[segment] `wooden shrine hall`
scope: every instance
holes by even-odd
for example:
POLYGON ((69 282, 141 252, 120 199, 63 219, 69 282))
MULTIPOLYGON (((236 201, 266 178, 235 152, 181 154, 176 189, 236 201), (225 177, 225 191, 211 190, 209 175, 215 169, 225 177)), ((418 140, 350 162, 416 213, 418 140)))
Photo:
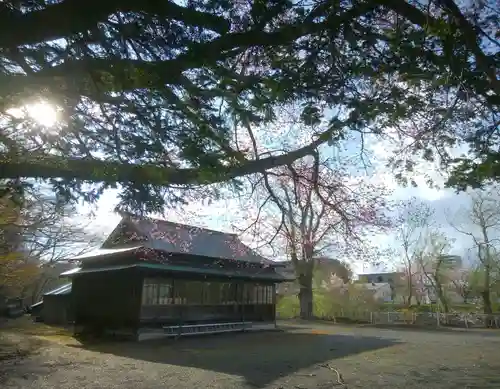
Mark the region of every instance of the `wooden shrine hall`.
POLYGON ((270 329, 276 327, 276 299, 275 284, 291 280, 277 272, 278 263, 263 258, 241 242, 236 235, 154 219, 125 215, 98 251, 74 258, 81 266, 60 275, 72 278, 71 297, 72 313, 76 334, 91 333, 121 335, 139 340, 168 336, 177 336, 206 333, 270 329))

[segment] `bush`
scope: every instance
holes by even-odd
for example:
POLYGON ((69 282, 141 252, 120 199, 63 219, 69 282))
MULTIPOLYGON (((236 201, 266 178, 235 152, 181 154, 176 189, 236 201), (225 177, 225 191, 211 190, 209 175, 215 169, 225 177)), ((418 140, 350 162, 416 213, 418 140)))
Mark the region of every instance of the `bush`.
POLYGON ((277 305, 276 309, 278 318, 286 319, 295 318, 299 316, 300 312, 300 308, 299 301, 297 296, 282 296, 278 298, 277 305))
MULTIPOLYGON (((371 297, 354 288, 347 293, 341 293, 334 291, 314 291, 313 298, 313 316, 317 318, 327 318, 325 319, 335 318, 339 321, 341 317, 364 321, 371 311, 376 311, 380 310, 380 305, 373 301, 371 297)), ((300 316, 300 304, 297 296, 283 296, 278 298, 277 305, 277 314, 279 318, 287 319, 288 318, 295 318, 300 316)))

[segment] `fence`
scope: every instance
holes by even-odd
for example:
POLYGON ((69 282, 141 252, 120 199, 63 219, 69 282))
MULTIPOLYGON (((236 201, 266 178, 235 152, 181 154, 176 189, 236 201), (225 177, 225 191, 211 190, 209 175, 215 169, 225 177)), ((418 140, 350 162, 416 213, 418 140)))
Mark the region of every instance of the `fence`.
POLYGON ((321 319, 328 320, 340 323, 347 322, 363 323, 377 325, 400 325, 404 325, 418 327, 450 327, 471 329, 474 328, 500 328, 500 314, 495 314, 491 315, 475 313, 453 313, 417 312, 406 311, 404 312, 376 312, 349 310, 342 310, 335 314, 317 318, 321 319))
POLYGON ((491 315, 472 313, 441 313, 425 312, 421 313, 411 312, 373 312, 368 314, 367 321, 372 324, 385 325, 409 325, 425 327, 445 327, 468 328, 483 328, 487 327, 494 328, 500 328, 500 315, 491 315))

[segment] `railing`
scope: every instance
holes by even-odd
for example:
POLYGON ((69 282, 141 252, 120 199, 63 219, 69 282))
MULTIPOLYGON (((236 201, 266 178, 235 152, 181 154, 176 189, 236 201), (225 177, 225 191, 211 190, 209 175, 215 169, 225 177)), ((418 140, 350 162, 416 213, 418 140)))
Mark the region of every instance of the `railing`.
POLYGON ((204 324, 186 325, 164 326, 163 328, 165 335, 170 336, 183 336, 200 334, 215 333, 230 332, 243 331, 252 327, 252 322, 235 322, 233 323, 224 323, 204 324))
POLYGON ((382 311, 374 312, 354 310, 342 310, 326 316, 316 316, 316 318, 341 323, 363 323, 377 325, 426 327, 431 328, 442 327, 463 328, 467 329, 480 328, 493 328, 500 329, 500 313, 490 315, 477 313, 454 313, 418 312, 405 311, 401 312, 390 312, 382 311))
POLYGON ((395 325, 411 325, 425 327, 444 327, 467 328, 500 328, 500 314, 495 314, 491 315, 474 313, 458 313, 412 312, 372 312, 365 316, 367 320, 370 324, 395 325))

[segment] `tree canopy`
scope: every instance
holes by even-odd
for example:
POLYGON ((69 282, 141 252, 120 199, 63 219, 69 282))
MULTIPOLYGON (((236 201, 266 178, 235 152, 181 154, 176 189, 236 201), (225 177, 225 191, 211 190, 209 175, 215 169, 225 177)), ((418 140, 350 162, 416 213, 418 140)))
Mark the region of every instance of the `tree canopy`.
POLYGON ((391 165, 403 181, 417 157, 437 161, 456 170, 449 183, 460 188, 497 177, 496 134, 500 101, 498 25, 498 10, 486 1, 471 1, 466 7, 451 0, 419 1, 391 0, 254 1, 198 0, 176 3, 172 1, 92 0, 11 0, 0 3, 0 179, 24 177, 49 180, 60 193, 92 200, 109 187, 120 185, 123 205, 135 208, 142 204, 148 212, 161 210, 167 201, 180 201, 177 189, 224 182, 237 183, 239 177, 268 170, 315 153, 319 145, 337 142, 353 132, 399 141, 399 147, 391 165), (241 125, 262 129, 276 119, 277 106, 299 101, 302 121, 315 129, 308 143, 297 148, 279 147, 258 157, 235 140, 235 128, 241 125), (26 115, 14 115, 12 111, 41 100, 48 101, 57 109, 60 121, 49 129, 26 115), (474 154, 456 161, 450 151, 451 146, 469 143, 474 154))

